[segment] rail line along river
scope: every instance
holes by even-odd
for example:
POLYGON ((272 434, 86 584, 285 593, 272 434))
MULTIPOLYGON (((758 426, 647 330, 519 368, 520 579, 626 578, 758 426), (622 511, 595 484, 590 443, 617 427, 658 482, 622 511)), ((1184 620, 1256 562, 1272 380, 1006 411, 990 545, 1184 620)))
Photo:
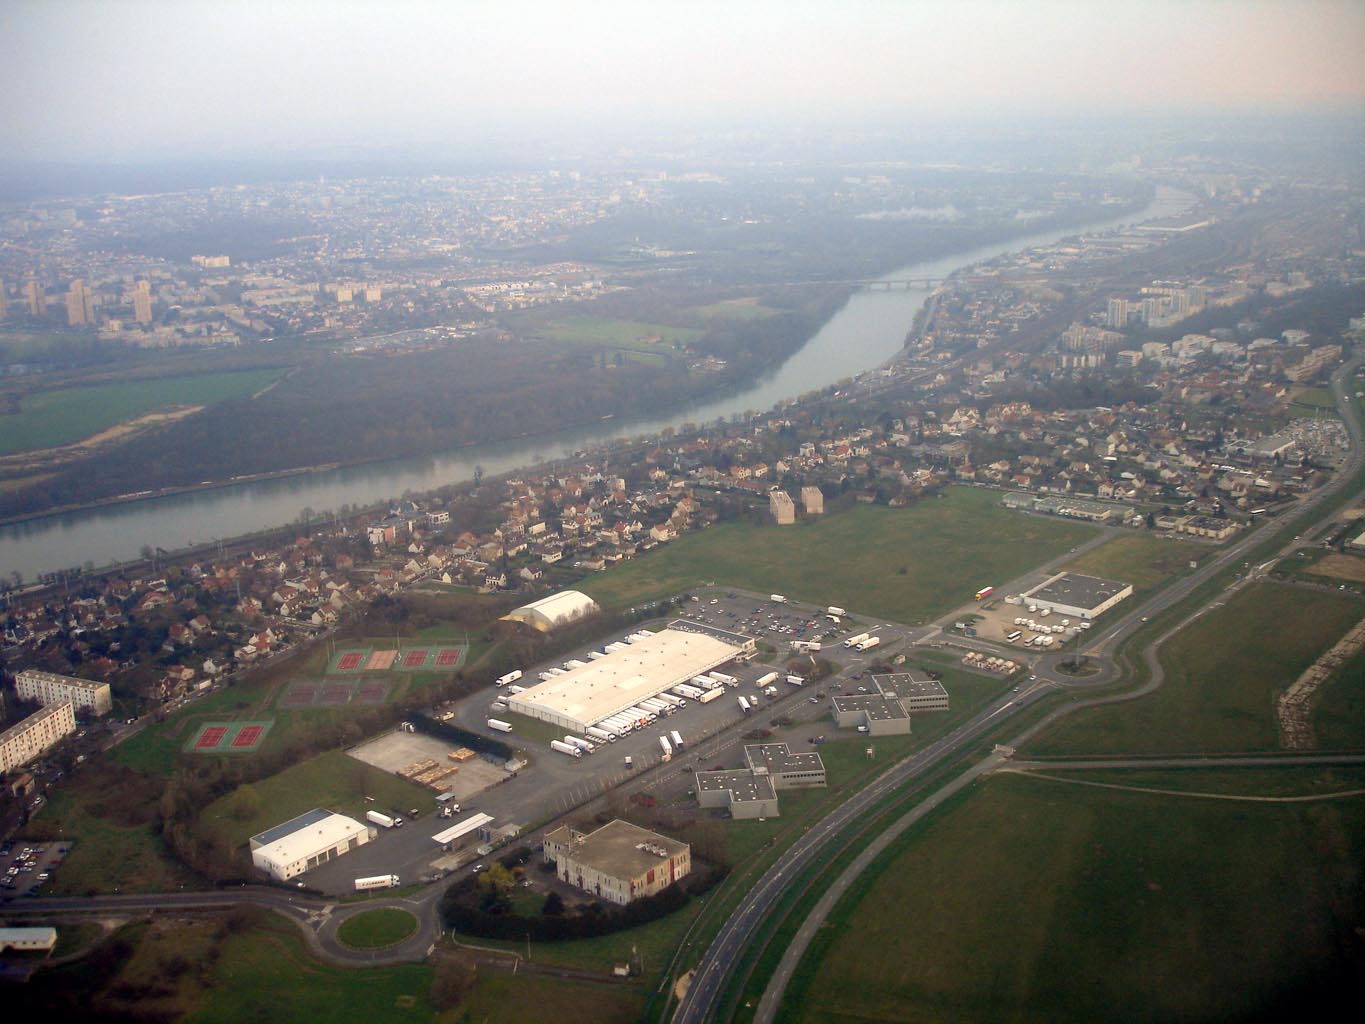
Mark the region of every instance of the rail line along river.
MULTIPOLYGON (((0 573, 21 572, 27 581, 47 572, 91 562, 98 566, 136 558, 144 547, 172 550, 290 523, 305 508, 320 510, 367 504, 472 478, 476 464, 492 475, 561 456, 616 438, 644 435, 688 423, 703 423, 751 410, 760 411, 882 364, 901 350, 907 331, 931 292, 927 287, 856 292, 794 356, 747 388, 673 410, 662 416, 613 419, 532 438, 472 446, 441 454, 344 467, 65 512, 0 528, 0 573)), ((1176 189, 1160 188, 1152 202, 1140 211, 1104 221, 1036 234, 902 267, 883 275, 883 280, 939 280, 960 269, 1000 255, 1078 235, 1177 214, 1192 205, 1194 197, 1176 189)))

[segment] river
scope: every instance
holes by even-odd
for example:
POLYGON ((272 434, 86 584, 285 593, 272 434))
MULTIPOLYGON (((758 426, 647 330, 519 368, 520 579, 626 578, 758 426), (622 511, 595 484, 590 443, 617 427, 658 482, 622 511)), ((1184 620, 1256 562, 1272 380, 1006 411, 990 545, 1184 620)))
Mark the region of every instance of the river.
MULTIPOLYGON (((857 291, 794 356, 744 389, 652 417, 612 419, 543 436, 473 446, 446 453, 334 469, 67 512, 0 528, 0 575, 18 571, 29 581, 42 573, 92 562, 98 566, 136 558, 144 545, 172 550, 290 523, 305 507, 318 511, 367 504, 472 478, 476 464, 492 475, 562 456, 616 438, 648 434, 689 422, 703 423, 749 411, 760 411, 886 362, 901 350, 907 332, 931 289, 857 291)), ((942 279, 961 268, 1013 251, 1180 213, 1194 203, 1193 195, 1161 187, 1150 205, 1135 213, 1077 227, 1024 236, 978 249, 908 265, 884 275, 884 279, 942 279)))

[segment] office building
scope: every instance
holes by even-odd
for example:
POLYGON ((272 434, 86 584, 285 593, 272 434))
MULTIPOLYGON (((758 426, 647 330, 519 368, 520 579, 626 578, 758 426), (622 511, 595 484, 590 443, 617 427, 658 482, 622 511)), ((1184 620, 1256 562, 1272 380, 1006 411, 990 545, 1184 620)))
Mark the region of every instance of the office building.
POLYGON ((625 905, 638 898, 655 894, 690 873, 690 846, 686 844, 618 819, 589 834, 584 834, 566 826, 547 833, 542 844, 545 861, 555 863, 557 877, 579 889, 609 902, 625 905))

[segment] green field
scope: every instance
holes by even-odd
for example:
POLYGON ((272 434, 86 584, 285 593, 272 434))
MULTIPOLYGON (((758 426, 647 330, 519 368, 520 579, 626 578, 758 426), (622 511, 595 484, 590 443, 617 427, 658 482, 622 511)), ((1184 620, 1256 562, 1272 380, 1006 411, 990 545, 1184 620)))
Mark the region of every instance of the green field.
POLYGON ((574 314, 559 316, 535 315, 519 319, 518 327, 528 334, 556 341, 578 344, 600 345, 604 347, 651 352, 661 346, 670 346, 674 343, 685 344, 706 332, 698 329, 640 321, 613 319, 574 314))
POLYGON ((1296 391, 1291 400, 1293 404, 1315 410, 1330 410, 1335 412, 1336 408, 1335 398, 1329 388, 1323 387, 1316 387, 1312 388, 1303 388, 1296 391))
POLYGON ((282 370, 275 368, 150 379, 37 392, 23 396, 21 412, 0 418, 0 455, 81 441, 108 428, 142 415, 179 406, 199 406, 251 395, 279 377, 282 370))
POLYGON ((630 1024, 639 1020, 647 993, 638 985, 606 984, 545 977, 523 972, 514 976, 481 968, 478 982, 472 994, 456 1011, 456 1019, 474 1024, 524 1024, 529 1021, 552 1021, 556 1024, 630 1024))
POLYGON ((721 302, 695 308, 692 312, 709 320, 748 320, 763 319, 778 314, 779 310, 763 305, 759 302, 741 299, 721 302))
POLYGON ((862 504, 851 510, 787 527, 731 523, 683 536, 650 555, 628 561, 582 581, 578 588, 606 606, 620 607, 643 604, 710 581, 765 593, 777 591, 797 600, 842 606, 855 613, 909 623, 923 622, 968 602, 980 586, 1001 583, 1034 568, 1094 535, 1091 526, 1012 513, 999 507, 997 492, 975 488, 951 488, 943 498, 925 500, 902 510, 862 504))
POLYGON ((1066 570, 1132 583, 1136 592, 1149 590, 1189 571, 1189 561, 1198 562, 1213 555, 1217 549, 1189 541, 1166 539, 1143 533, 1136 533, 1118 536, 1066 563, 1066 570))
POLYGON ((1196 752, 1275 750, 1280 746, 1274 714, 1274 697, 1365 614, 1365 600, 1341 594, 1281 585, 1258 585, 1239 591, 1228 603, 1205 614, 1163 646, 1160 657, 1166 673, 1165 683, 1154 693, 1134 702, 1085 710, 1072 715, 1030 748, 1038 754, 1196 752))
POLYGON ((206 807, 199 818, 201 832, 224 838, 234 847, 244 845, 251 836, 316 807, 320 807, 363 820, 366 809, 382 807, 434 809, 433 793, 426 788, 352 758, 340 751, 330 751, 251 785, 258 799, 253 807, 249 800, 242 807, 238 797, 230 793, 206 807), (374 798, 373 804, 365 801, 366 795, 374 798))
POLYGON ((338 926, 337 938, 346 946, 356 949, 380 949, 395 945, 414 933, 419 923, 412 913, 398 908, 382 907, 371 910, 362 911, 349 917, 338 926))
POLYGON ((1361 864, 1365 851, 1365 799, 1315 804, 1228 803, 1092 789, 1003 775, 977 787, 898 841, 835 909, 789 986, 779 1020, 808 1022, 915 1021, 1125 1021, 1278 1019, 1319 1009, 1353 985, 1365 963, 1361 943, 1351 935, 1365 909, 1361 864))
POLYGON ((1322 749, 1358 749, 1365 746, 1365 651, 1349 660, 1336 671, 1319 691, 1313 714, 1313 727, 1318 746, 1322 749))

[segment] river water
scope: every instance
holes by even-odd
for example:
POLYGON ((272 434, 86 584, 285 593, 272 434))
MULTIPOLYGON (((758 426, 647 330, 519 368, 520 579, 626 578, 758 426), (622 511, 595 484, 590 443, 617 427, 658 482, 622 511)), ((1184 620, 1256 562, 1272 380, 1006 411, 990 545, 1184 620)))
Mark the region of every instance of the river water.
MULTIPOLYGON (((858 292, 791 358, 744 389, 655 416, 613 419, 544 436, 473 446, 441 454, 348 467, 63 513, 0 528, 0 576, 17 570, 29 581, 43 573, 92 561, 97 567, 135 558, 144 546, 174 549, 240 535, 294 521, 305 507, 318 511, 367 504, 472 478, 476 464, 491 475, 530 465, 540 459, 553 459, 616 438, 643 435, 689 422, 703 423, 749 411, 757 412, 884 363, 899 352, 913 320, 931 289, 858 292)), ((883 279, 943 279, 956 270, 1009 252, 1183 212, 1195 198, 1179 190, 1160 188, 1151 204, 1136 213, 1069 229, 1049 231, 899 268, 883 279)))

